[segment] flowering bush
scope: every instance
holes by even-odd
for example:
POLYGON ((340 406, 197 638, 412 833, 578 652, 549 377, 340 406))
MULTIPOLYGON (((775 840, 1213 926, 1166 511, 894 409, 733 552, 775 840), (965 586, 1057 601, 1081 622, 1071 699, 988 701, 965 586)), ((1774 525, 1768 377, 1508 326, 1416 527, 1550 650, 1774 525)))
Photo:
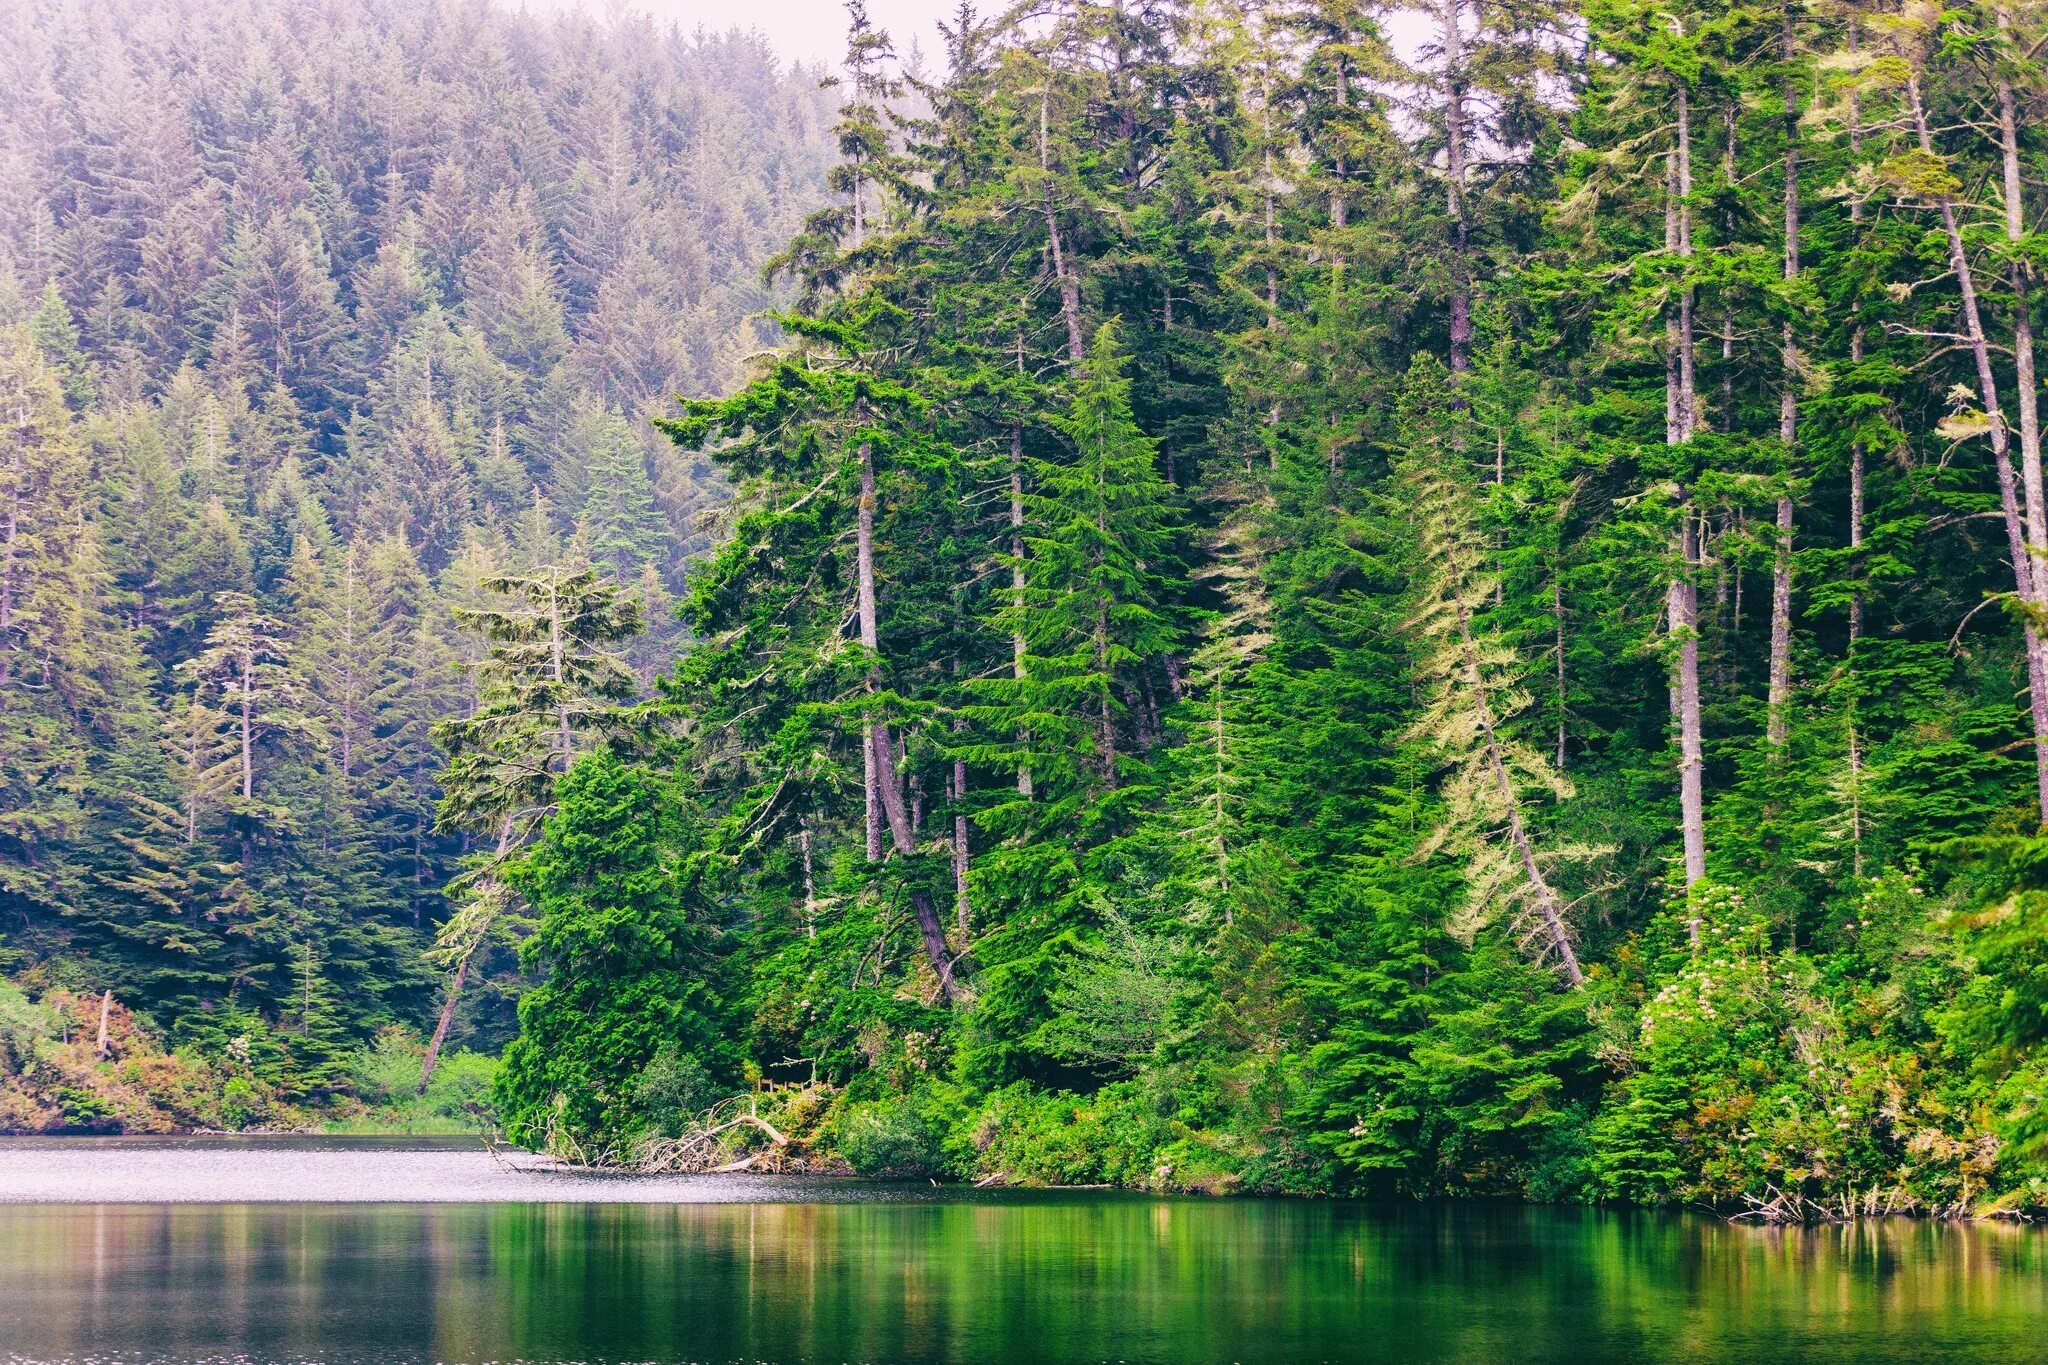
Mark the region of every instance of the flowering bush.
POLYGON ((1853 949, 1835 957, 1836 973, 1825 976, 1814 959, 1771 946, 1766 924, 1749 914, 1740 891, 1701 883, 1679 909, 1698 938, 1642 1004, 1625 1070, 1596 1123, 1594 1163, 1603 1195, 1640 1202, 1686 1201, 1793 1216, 1810 1205, 1825 1209, 1961 1211, 1975 1206, 1994 1186, 1999 1145, 1953 1067, 1936 1065, 1940 1041, 1919 1028, 1911 1002, 1928 984, 1914 977, 1947 970, 1915 884, 1892 872, 1866 890, 1841 934, 1872 939, 1871 958, 1888 970, 1872 973, 1853 949))

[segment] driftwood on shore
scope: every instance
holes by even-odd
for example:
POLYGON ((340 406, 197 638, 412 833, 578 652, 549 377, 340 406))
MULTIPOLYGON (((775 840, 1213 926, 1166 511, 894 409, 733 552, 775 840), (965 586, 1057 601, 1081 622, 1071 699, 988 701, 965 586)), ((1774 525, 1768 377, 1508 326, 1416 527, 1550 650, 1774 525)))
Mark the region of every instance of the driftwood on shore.
POLYGON ((1763 1195, 1743 1194, 1744 1208, 1725 1214, 1729 1221, 1779 1226, 1852 1223, 1864 1219, 1903 1216, 1925 1217, 1940 1220, 1964 1220, 1978 1218, 2014 1218, 2025 1221, 2024 1213, 2003 1209, 1983 1209, 1966 1200, 1943 1206, 1923 1205, 1897 1186, 1842 1191, 1832 1199, 1807 1195, 1767 1184, 1763 1195))
MULTIPOLYGON (((677 1137, 652 1140, 642 1146, 632 1164, 635 1169, 650 1173, 729 1173, 757 1169, 764 1161, 772 1165, 791 1148, 791 1139, 758 1113, 750 1104, 748 1111, 720 1119, 715 1118, 677 1137), (765 1136, 770 1145, 733 1158, 726 1135, 748 1128, 765 1136)), ((724 1106, 710 1112, 716 1116, 724 1106)))

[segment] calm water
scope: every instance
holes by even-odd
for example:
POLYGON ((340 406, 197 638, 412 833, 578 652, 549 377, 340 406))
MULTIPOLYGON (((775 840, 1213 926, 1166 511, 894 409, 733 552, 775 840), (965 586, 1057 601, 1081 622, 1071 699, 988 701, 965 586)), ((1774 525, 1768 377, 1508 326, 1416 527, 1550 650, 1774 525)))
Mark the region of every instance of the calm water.
POLYGON ((0 1296, 0 1360, 643 1361, 1037 1360, 1070 1361, 2048 1359, 2048 1234, 2005 1227, 1947 1227, 1901 1221, 1801 1232, 1744 1229, 1706 1219, 1515 1208, 1156 1199, 1088 1193, 978 1194, 921 1187, 717 1178, 652 1183, 521 1173, 463 1145, 365 1142, 205 1143, 0 1141, 0 1296))

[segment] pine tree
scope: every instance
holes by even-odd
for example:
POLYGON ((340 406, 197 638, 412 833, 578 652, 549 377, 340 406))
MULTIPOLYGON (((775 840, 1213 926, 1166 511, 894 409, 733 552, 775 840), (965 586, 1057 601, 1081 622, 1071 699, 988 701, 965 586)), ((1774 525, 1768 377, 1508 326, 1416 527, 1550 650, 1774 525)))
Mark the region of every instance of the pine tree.
POLYGON ((100 609, 105 577, 90 516, 90 470, 62 394, 60 378, 29 333, 17 328, 0 336, 0 562, 0 797, 0 894, 27 919, 43 919, 78 893, 75 843, 86 834, 87 811, 82 801, 94 746, 93 717, 109 700, 102 649, 129 647, 100 609))
POLYGON ((508 891, 500 870, 505 860, 531 839, 554 804, 556 783, 582 751, 631 737, 641 720, 619 706, 636 694, 635 679, 612 648, 639 631, 638 605, 589 569, 572 572, 547 568, 529 576, 487 579, 479 586, 504 604, 457 609, 457 621, 489 642, 489 653, 476 669, 477 705, 468 715, 439 723, 432 735, 448 756, 437 826, 489 840, 458 884, 458 910, 440 929, 434 955, 454 972, 442 1014, 423 1065, 422 1089, 430 1077, 470 964, 508 905, 508 891))
POLYGON ((636 1086, 659 1050, 679 1049, 720 1080, 733 1074, 720 969, 703 897, 686 863, 673 854, 691 840, 691 813, 672 787, 600 750, 579 760, 562 782, 560 804, 539 840, 508 873, 539 914, 534 933, 522 948, 522 961, 547 970, 546 981, 520 1002, 521 1037, 508 1050, 496 1091, 509 1135, 529 1145, 584 1157, 619 1148, 640 1125, 636 1086))
POLYGON ((215 597, 216 618, 200 651, 177 668, 190 682, 202 717, 212 720, 216 740, 225 735, 230 742, 218 767, 231 769, 230 809, 249 831, 288 816, 280 807, 258 801, 267 758, 279 746, 297 742, 325 743, 326 728, 306 713, 307 689, 303 675, 296 668, 287 630, 281 619, 266 613, 246 594, 227 592, 215 597))
POLYGON ((642 452, 630 426, 619 416, 607 414, 598 429, 584 469, 585 492, 580 521, 588 536, 592 555, 610 568, 621 582, 631 582, 642 568, 668 562, 671 551, 667 525, 656 508, 642 452))
POLYGON ((1583 847, 1540 848, 1531 792, 1562 800, 1572 794, 1571 784, 1537 749, 1515 735, 1515 720, 1530 700, 1520 686, 1525 668, 1513 648, 1481 620, 1498 581, 1487 569, 1471 494, 1456 463, 1465 415, 1439 406, 1447 377, 1430 362, 1419 362, 1410 376, 1402 426, 1408 440, 1401 488, 1414 521, 1418 564, 1416 612, 1409 625, 1421 642, 1417 668, 1425 693, 1411 734, 1434 748, 1447 765, 1435 830, 1417 848, 1423 858, 1443 851, 1465 856, 1466 911, 1452 923, 1468 940, 1486 921, 1503 917, 1539 959, 1552 957, 1574 987, 1585 980, 1566 915, 1568 908, 1545 866, 1591 856, 1583 847))

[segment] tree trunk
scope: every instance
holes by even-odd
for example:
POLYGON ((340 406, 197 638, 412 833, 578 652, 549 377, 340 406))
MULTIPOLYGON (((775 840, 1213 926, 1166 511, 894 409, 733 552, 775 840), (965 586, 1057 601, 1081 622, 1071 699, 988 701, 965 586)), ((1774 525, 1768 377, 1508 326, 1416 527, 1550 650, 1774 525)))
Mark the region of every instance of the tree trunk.
POLYGON ((559 699, 557 709, 559 772, 566 773, 573 759, 573 737, 568 706, 564 657, 564 643, 559 595, 559 584, 551 574, 549 581, 549 614, 551 674, 559 699))
POLYGON ((426 1092, 451 1026, 475 950, 462 958, 450 982, 446 998, 422 1063, 422 1070, 416 1093, 422 1095, 426 1092))
MULTIPOLYGON (((423 1059, 421 1076, 416 1093, 425 1094, 452 1022, 472 960, 484 944, 481 936, 458 963, 426 1054, 423 1059)), ((500 821, 496 849, 492 863, 485 875, 494 877, 496 868, 503 862, 511 846, 514 827, 514 816, 508 813, 500 821)))
POLYGON ((13 622, 17 575, 16 571, 23 486, 27 479, 25 448, 31 429, 25 414, 18 420, 8 460, 8 496, 4 523, 0 523, 0 688, 9 685, 11 678, 13 622))
MULTIPOLYGON (((1680 730, 1680 788, 1684 878, 1688 887, 1705 876, 1705 859, 1702 776, 1703 754, 1698 663, 1697 592, 1688 575, 1682 575, 1672 580, 1667 607, 1671 615, 1671 629, 1680 641, 1674 708, 1680 730)), ((1681 529, 1681 556, 1688 571, 1698 564, 1698 533, 1689 517, 1681 529)))
MULTIPOLYGON (((871 443, 862 442, 858 450, 860 483, 857 510, 857 609, 859 640, 873 661, 880 658, 873 556, 875 485, 871 443)), ((865 844, 868 862, 878 862, 883 858, 881 794, 884 778, 876 720, 871 711, 862 720, 865 844)), ((870 696, 878 689, 877 667, 871 662, 865 687, 870 696)))
MULTIPOLYGON (((1959 229, 1953 198, 1945 193, 1937 198, 1961 301, 1961 310, 1989 431, 2018 600, 2027 605, 2040 605, 2010 448, 2009 434, 2002 415, 1988 343, 1982 323, 1972 268, 1959 229)), ((2024 631, 2028 665, 2030 706, 2037 770, 2037 812, 2048 823, 2048 656, 2035 626, 2030 621, 2024 631)), ((1910 113, 1919 148, 1929 156, 1935 155, 1916 69, 1906 79, 1910 113)))
POLYGON ((1050 170, 1049 143, 1047 124, 1049 92, 1042 92, 1039 123, 1039 153, 1044 182, 1043 211, 1047 230, 1052 270, 1059 289, 1070 362, 1078 368, 1084 361, 1084 348, 1077 280, 1069 274, 1064 257, 1050 170))
MULTIPOLYGON (((1332 228, 1341 230, 1348 226, 1348 197, 1345 187, 1348 176, 1348 168, 1344 154, 1340 148, 1333 160, 1333 185, 1330 196, 1329 217, 1332 228)), ((1335 92, 1337 106, 1341 109, 1349 108, 1350 94, 1347 68, 1340 58, 1335 67, 1335 92)), ((1340 270, 1344 263, 1342 254, 1334 256, 1334 263, 1340 270)))
MULTIPOLYGON (((1098 699, 1098 748, 1105 790, 1114 792, 1118 787, 1117 757, 1112 698, 1113 674, 1109 656, 1108 601, 1098 600, 1094 631, 1094 667, 1102 678, 1098 699)), ((1106 530, 1098 517, 1098 530, 1106 535, 1106 530)))
MULTIPOLYGON (((1681 740, 1679 768, 1684 881, 1688 887, 1705 876, 1702 721, 1700 708, 1697 573, 1700 562, 1700 536, 1695 523, 1688 484, 1678 482, 1679 570, 1672 578, 1667 593, 1668 630, 1679 645, 1673 671, 1672 709, 1681 740)), ((1697 424, 1697 404, 1693 288, 1689 278, 1681 288, 1677 323, 1670 336, 1674 354, 1667 357, 1667 443, 1682 446, 1692 440, 1697 424)), ((1676 88, 1677 137, 1668 172, 1667 241, 1689 272, 1693 253, 1690 200, 1692 189, 1688 92, 1683 83, 1676 88)), ((1688 926, 1697 943, 1697 924, 1688 926)))
MULTIPOLYGON (((915 836, 895 768, 894 747, 887 722, 872 716, 863 721, 867 851, 870 862, 879 862, 883 856, 881 826, 887 824, 898 856, 909 860, 915 853, 915 836)), ((860 482, 857 535, 857 600, 860 640, 872 659, 879 661, 876 583, 873 560, 873 527, 875 504, 874 469, 871 443, 864 442, 859 446, 860 482)), ((924 947, 948 1000, 957 1000, 958 992, 941 925, 928 890, 913 888, 909 893, 924 947)), ((866 685, 870 695, 879 690, 880 678, 878 661, 870 670, 866 685)))
POLYGON ((1462 0, 1441 0, 1439 19, 1447 90, 1445 117, 1447 141, 1447 205, 1453 233, 1449 330, 1449 365, 1454 375, 1470 369, 1469 350, 1472 338, 1469 239, 1464 192, 1467 169, 1467 135, 1464 103, 1466 88, 1462 26, 1462 0))
POLYGON ((1555 634, 1555 667, 1557 706, 1557 724, 1556 765, 1561 773, 1565 768, 1567 755, 1567 695, 1565 618, 1561 579, 1554 571, 1552 599, 1555 634))
MULTIPOLYGON (((1777 500, 1771 619, 1766 739, 1774 752, 1781 750, 1788 739, 1789 727, 1792 547, 1794 508, 1789 485, 1797 437, 1797 355, 1793 323, 1787 318, 1782 328, 1779 438, 1784 449, 1786 486, 1777 500)), ((1789 75, 1783 83, 1785 141, 1783 205, 1784 237, 1783 278, 1789 283, 1797 278, 1800 268, 1800 219, 1798 165, 1798 103, 1789 75)), ((1792 57, 1791 21, 1788 15, 1783 24, 1784 58, 1789 63, 1792 57)))
POLYGON ((355 673, 356 645, 356 583, 357 557, 355 544, 351 543, 343 556, 343 592, 344 608, 342 638, 344 655, 340 712, 340 739, 339 772, 345 794, 352 794, 354 729, 359 703, 357 696, 358 680, 355 673))
POLYGON ((1263 132, 1263 170, 1264 241, 1267 249, 1267 260, 1265 268, 1267 316, 1266 325, 1269 330, 1277 327, 1279 313, 1277 271, 1273 262, 1277 238, 1275 210, 1275 194, 1276 180, 1274 172, 1270 63, 1262 72, 1260 96, 1263 132))
POLYGON ((1212 811, 1213 830, 1212 849, 1216 879, 1226 928, 1233 926, 1234 918, 1228 871, 1227 812, 1229 773, 1227 746, 1226 704, 1227 670, 1220 662, 1215 672, 1212 690, 1212 745, 1214 757, 1212 811))
MULTIPOLYGON (((953 764, 951 798, 955 808, 953 823, 953 868, 955 888, 955 914, 957 927, 963 938, 969 931, 971 915, 968 887, 969 864, 969 822, 964 808, 967 790, 967 766, 964 760, 956 758, 953 764)), ((964 726, 957 719, 954 725, 956 732, 964 726)))
POLYGON ((806 814, 799 820, 799 840, 804 882, 804 909, 806 937, 812 939, 816 938, 816 918, 817 904, 810 823, 810 816, 806 814))
MULTIPOLYGON (((1735 323, 1731 289, 1724 288, 1722 309, 1720 403, 1718 428, 1724 435, 1732 431, 1735 407, 1733 398, 1735 323)), ((1729 103, 1724 108, 1723 184, 1728 187, 1731 206, 1724 214, 1724 240, 1732 244, 1737 239, 1732 189, 1736 186, 1737 116, 1735 104, 1729 103)))
MULTIPOLYGON (((1026 576, 1024 561, 1023 459, 1021 425, 1011 427, 1010 503, 1009 508, 1011 571, 1011 585, 1015 609, 1021 614, 1026 600, 1026 576)), ((1014 680, 1022 681, 1026 676, 1026 639, 1020 622, 1011 632, 1014 680)), ((1019 765, 1016 781, 1017 792, 1028 801, 1033 795, 1033 780, 1028 761, 1019 765)), ((1019 731, 1018 738, 1020 749, 1028 753, 1029 731, 1019 731)))
POLYGON ((245 802, 253 800, 253 726, 252 721, 254 652, 246 650, 241 655, 241 679, 239 712, 241 795, 245 802))
MULTIPOLYGON (((938 978, 947 1001, 959 1000, 959 989, 954 976, 955 964, 945 941, 943 926, 929 891, 914 885, 909 892, 913 912, 927 958, 938 978)), ((886 726, 877 726, 875 749, 879 758, 888 760, 881 785, 882 802, 896 855, 907 861, 915 856, 915 841, 905 800, 894 772, 892 746, 886 726)))
MULTIPOLYGON (((1847 677, 1846 730, 1853 876, 1863 877, 1861 776, 1863 762, 1858 725, 1857 646, 1863 624, 1861 583, 1865 512, 1865 446, 1857 439, 1850 444, 1848 532, 1852 586, 1848 604, 1846 665, 1847 677)), ((1852 85, 1850 96, 1849 135, 1853 162, 1860 164, 1863 140, 1860 94, 1852 85)), ((1860 298, 1852 302, 1853 321, 1850 336, 1850 359, 1853 367, 1863 363, 1865 342, 1860 298)), ((1850 220, 1856 231, 1856 244, 1860 246, 1863 205, 1860 197, 1850 196, 1850 220)), ((1852 53, 1859 48, 1860 27, 1852 18, 1848 39, 1852 53)))
MULTIPOLYGON (((2016 251, 2012 271, 2014 334, 2013 346, 2020 442, 2020 466, 2030 578, 2039 603, 2048 600, 2048 508, 2044 503, 2041 438, 2036 367, 2030 314, 2031 264, 2016 251)), ((2023 191, 2020 170, 2014 93, 2010 78, 2001 74, 1996 89, 2007 239, 2017 246, 2025 236, 2023 191)), ((2048 821, 2048 747, 2038 738, 2048 731, 2048 647, 2038 640, 2038 626, 2028 631, 2031 704, 2037 738, 2037 797, 2042 820, 2048 821)), ((2010 13, 2002 8, 1997 15, 2001 29, 2010 28, 2010 13)))
POLYGON ((113 999, 111 988, 103 991, 99 1017, 96 1052, 97 1060, 106 1061, 111 1055, 109 1031, 110 1027, 110 1016, 113 999))

